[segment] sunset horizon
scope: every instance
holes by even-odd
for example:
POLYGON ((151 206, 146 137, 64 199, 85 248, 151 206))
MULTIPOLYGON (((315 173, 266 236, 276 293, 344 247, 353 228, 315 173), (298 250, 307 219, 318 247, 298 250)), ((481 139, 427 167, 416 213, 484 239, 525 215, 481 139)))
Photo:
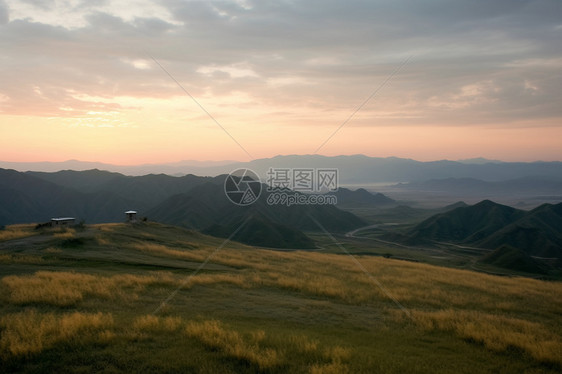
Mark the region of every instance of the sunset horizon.
POLYGON ((380 3, 343 5, 337 2, 313 2, 268 4, 248 1, 216 2, 162 2, 134 1, 127 8, 111 2, 91 4, 78 1, 42 3, 1 0, 0 25, 3 52, 0 94, 0 160, 14 162, 88 160, 117 164, 168 163, 186 159, 246 161, 283 154, 363 154, 375 157, 395 156, 425 161, 481 157, 511 161, 562 161, 561 60, 562 23, 555 15, 560 9, 556 2, 486 5, 450 5, 438 2, 408 5, 380 3))
POLYGON ((330 155, 309 153, 297 154, 292 152, 287 154, 277 154, 265 157, 258 157, 246 160, 242 158, 238 159, 175 159, 163 160, 156 162, 152 160, 144 161, 140 161, 133 163, 119 163, 111 159, 106 160, 100 159, 59 158, 55 159, 20 159, 14 160, 4 159, 0 160, 0 168, 2 163, 24 164, 43 163, 50 163, 54 164, 74 162, 88 164, 104 164, 118 166, 166 165, 183 164, 181 163, 204 164, 218 164, 225 165, 231 163, 242 163, 259 160, 273 159, 281 157, 302 157, 315 156, 327 158, 362 156, 377 159, 402 159, 423 162, 454 161, 452 162, 491 162, 514 163, 562 162, 562 159, 503 159, 499 158, 478 156, 453 158, 427 158, 391 155, 369 155, 362 153, 338 154, 330 155))

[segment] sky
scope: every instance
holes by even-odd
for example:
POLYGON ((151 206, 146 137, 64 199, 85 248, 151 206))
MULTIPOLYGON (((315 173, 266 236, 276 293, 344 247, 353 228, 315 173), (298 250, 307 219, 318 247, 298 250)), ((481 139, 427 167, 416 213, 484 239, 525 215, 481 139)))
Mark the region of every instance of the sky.
POLYGON ((436 0, 418 1, 250 0, 220 1, 140 0, 118 1, 94 0, 0 0, 0 161, 59 161, 74 159, 126 165, 191 160, 248 160, 286 154, 397 156, 420 160, 461 159, 480 157, 510 161, 562 160, 562 2, 558 0, 436 0))

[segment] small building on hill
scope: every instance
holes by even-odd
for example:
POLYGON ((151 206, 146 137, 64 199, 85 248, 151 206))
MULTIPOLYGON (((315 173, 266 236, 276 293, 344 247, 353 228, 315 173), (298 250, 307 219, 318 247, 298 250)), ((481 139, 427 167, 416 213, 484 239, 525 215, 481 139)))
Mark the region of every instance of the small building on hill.
POLYGON ((126 218, 126 222, 130 223, 134 223, 137 222, 136 215, 137 215, 137 211, 131 210, 125 212, 126 218))
POLYGON ((50 225, 53 227, 66 226, 73 226, 75 225, 75 221, 76 219, 72 217, 62 217, 60 218, 52 218, 51 221, 50 225))

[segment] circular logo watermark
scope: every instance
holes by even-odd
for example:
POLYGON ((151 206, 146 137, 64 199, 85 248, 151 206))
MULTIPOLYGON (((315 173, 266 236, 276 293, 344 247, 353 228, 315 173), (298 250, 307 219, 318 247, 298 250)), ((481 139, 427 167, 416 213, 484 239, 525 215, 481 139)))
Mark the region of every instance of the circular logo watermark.
POLYGON ((230 173, 225 180, 224 189, 226 195, 230 201, 237 205, 244 206, 252 204, 259 198, 262 189, 262 185, 259 177, 256 173, 249 169, 241 168, 243 169, 238 169, 230 173))

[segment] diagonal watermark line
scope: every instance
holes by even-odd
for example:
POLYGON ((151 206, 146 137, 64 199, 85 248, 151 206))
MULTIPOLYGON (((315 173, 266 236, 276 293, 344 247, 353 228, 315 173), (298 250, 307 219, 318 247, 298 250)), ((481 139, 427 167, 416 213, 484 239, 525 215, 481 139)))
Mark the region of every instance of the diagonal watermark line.
POLYGON ((179 291, 195 276, 199 273, 216 254, 241 230, 250 219, 254 215, 250 214, 235 231, 216 248, 207 257, 199 266, 199 267, 190 274, 170 295, 151 313, 155 315, 176 296, 179 291))
POLYGON ((181 89, 200 107, 202 111, 206 113, 212 121, 213 121, 246 153, 248 157, 252 160, 254 159, 252 155, 228 132, 193 96, 183 86, 172 74, 149 53, 145 52, 181 89))
POLYGON ((407 309, 394 297, 392 295, 363 265, 342 245, 325 229, 321 223, 317 220, 309 213, 306 213, 309 217, 336 245, 343 252, 348 255, 359 268, 377 285, 386 296, 390 299, 409 317, 411 317, 411 312, 407 309))
POLYGON ((373 97, 394 77, 409 61, 413 56, 411 55, 406 59, 385 79, 372 93, 362 104, 358 106, 344 122, 314 151, 314 154, 317 154, 324 145, 330 141, 332 137, 338 133, 340 129, 348 123, 373 97))

